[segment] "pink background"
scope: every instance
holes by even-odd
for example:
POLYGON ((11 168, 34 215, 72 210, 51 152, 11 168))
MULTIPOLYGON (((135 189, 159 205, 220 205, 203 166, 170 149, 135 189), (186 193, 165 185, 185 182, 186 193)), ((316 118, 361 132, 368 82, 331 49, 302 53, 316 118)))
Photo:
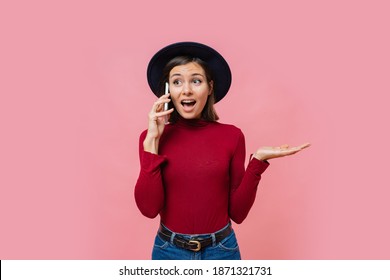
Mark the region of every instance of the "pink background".
POLYGON ((233 74, 233 82, 229 95, 216 106, 222 122, 233 124, 241 128, 246 136, 248 155, 262 145, 300 144, 311 141, 312 147, 293 157, 271 160, 271 165, 263 177, 254 207, 243 224, 235 226, 244 259, 390 259, 389 149, 390 137, 388 131, 390 83, 389 1, 311 1, 307 0, 285 1, 205 1, 0 1, 0 90, 1 94, 0 109, 1 139, 0 152, 0 259, 149 259, 158 219, 150 220, 139 214, 133 198, 133 188, 139 172, 138 135, 147 125, 147 113, 155 99, 148 87, 145 74, 148 61, 157 50, 170 43, 188 40, 205 43, 219 50, 230 64, 233 74))

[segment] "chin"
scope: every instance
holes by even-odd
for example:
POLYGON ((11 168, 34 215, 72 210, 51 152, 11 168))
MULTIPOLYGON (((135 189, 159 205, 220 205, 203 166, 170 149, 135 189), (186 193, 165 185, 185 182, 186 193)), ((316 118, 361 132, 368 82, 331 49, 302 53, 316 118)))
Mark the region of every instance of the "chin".
POLYGON ((188 113, 182 112, 184 113, 180 113, 181 117, 185 119, 198 119, 202 116, 201 115, 197 115, 192 113, 188 113))
POLYGON ((198 119, 198 117, 192 116, 181 116, 185 119, 198 119))

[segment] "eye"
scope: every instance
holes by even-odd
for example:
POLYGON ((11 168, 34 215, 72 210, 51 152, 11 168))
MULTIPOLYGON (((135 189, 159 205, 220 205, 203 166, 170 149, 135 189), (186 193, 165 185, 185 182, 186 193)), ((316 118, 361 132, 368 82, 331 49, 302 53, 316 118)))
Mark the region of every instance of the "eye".
POLYGON ((196 84, 201 84, 202 83, 201 79, 193 79, 193 83, 196 84))
POLYGON ((172 84, 173 82, 173 85, 180 85, 181 83, 182 82, 178 79, 174 79, 176 80, 173 80, 172 84))

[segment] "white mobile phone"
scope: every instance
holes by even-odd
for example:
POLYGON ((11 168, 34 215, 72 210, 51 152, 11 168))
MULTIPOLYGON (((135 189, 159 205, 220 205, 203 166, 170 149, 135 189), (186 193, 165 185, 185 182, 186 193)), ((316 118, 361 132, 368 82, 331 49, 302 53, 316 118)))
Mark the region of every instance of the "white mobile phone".
MULTIPOLYGON (((165 86, 165 94, 168 94, 169 92, 169 85, 166 81, 165 86)), ((168 103, 164 103, 164 111, 167 111, 168 109, 168 103)))
MULTIPOLYGON (((169 85, 167 81, 165 84, 165 94, 168 94, 169 92, 169 85)), ((164 103, 164 111, 167 111, 169 108, 168 103, 164 103)), ((165 122, 167 125, 169 118, 168 116, 165 116, 165 122)))

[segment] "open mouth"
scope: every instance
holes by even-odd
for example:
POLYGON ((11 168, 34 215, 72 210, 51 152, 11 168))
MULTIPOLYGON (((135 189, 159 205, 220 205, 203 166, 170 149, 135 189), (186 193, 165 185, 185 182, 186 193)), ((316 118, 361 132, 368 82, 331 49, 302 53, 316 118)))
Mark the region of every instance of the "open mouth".
POLYGON ((195 100, 185 100, 181 101, 182 106, 186 109, 191 109, 195 106, 196 102, 195 100))

